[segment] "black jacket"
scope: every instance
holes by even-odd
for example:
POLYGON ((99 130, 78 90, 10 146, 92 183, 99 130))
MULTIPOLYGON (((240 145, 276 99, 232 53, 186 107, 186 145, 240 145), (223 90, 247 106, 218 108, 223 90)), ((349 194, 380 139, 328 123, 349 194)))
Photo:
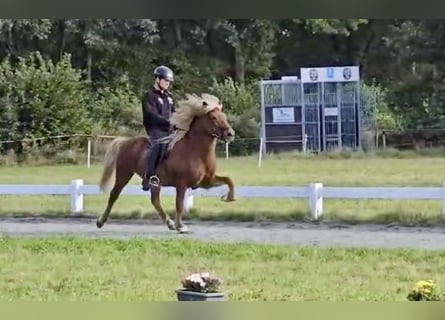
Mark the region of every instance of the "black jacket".
POLYGON ((168 92, 158 90, 153 87, 143 95, 142 100, 143 124, 146 131, 149 136, 164 136, 169 133, 170 129, 170 122, 169 120, 172 112, 174 112, 174 107, 173 102, 171 98, 171 94, 168 92))

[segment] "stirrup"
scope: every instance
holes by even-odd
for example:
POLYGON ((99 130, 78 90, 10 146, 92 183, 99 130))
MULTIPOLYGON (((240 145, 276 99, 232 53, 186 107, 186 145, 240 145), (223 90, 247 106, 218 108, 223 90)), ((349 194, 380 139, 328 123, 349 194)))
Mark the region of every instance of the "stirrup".
POLYGON ((160 181, 158 177, 156 176, 150 176, 149 180, 149 184, 154 187, 159 187, 160 185, 160 181))

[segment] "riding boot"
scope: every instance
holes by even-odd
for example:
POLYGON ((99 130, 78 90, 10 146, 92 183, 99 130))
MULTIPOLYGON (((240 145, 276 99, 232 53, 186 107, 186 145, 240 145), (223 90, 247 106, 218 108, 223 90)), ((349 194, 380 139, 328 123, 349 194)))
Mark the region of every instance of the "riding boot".
POLYGON ((149 150, 147 162, 147 166, 143 178, 142 184, 142 188, 145 192, 149 190, 151 186, 159 187, 160 183, 159 179, 156 175, 155 177, 156 164, 159 151, 159 145, 157 144, 153 144, 149 150))

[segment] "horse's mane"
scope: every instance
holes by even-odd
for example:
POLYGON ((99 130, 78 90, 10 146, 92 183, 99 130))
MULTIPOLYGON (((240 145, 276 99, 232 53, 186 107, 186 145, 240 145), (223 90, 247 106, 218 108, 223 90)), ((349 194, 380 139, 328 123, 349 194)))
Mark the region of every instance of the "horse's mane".
POLYGON ((201 94, 201 96, 194 94, 186 94, 184 99, 178 101, 175 111, 171 117, 170 122, 180 129, 166 137, 161 139, 160 142, 170 141, 168 148, 169 152, 173 148, 175 144, 183 138, 189 130, 192 122, 195 117, 208 113, 217 108, 221 110, 222 106, 218 98, 210 94, 201 94))

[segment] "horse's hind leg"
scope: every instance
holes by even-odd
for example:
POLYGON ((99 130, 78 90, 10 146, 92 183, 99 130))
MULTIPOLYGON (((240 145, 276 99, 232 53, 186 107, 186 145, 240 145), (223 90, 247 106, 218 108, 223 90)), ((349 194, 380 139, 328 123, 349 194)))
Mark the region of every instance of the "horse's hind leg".
POLYGON ((160 192, 161 188, 152 188, 150 189, 151 193, 151 202, 154 207, 163 221, 167 226, 170 230, 175 230, 175 224, 174 222, 164 210, 161 205, 160 198, 160 192))
POLYGON ((182 219, 182 215, 184 211, 184 200, 186 191, 186 187, 181 186, 176 188, 176 208, 175 223, 175 227, 178 233, 188 233, 190 232, 187 226, 183 224, 182 219))
POLYGON ((101 216, 97 219, 96 224, 97 227, 100 228, 104 225, 110 216, 111 210, 114 204, 118 198, 122 190, 132 177, 134 173, 132 171, 121 169, 118 167, 116 171, 116 178, 115 183, 112 189, 109 194, 107 207, 101 216))

